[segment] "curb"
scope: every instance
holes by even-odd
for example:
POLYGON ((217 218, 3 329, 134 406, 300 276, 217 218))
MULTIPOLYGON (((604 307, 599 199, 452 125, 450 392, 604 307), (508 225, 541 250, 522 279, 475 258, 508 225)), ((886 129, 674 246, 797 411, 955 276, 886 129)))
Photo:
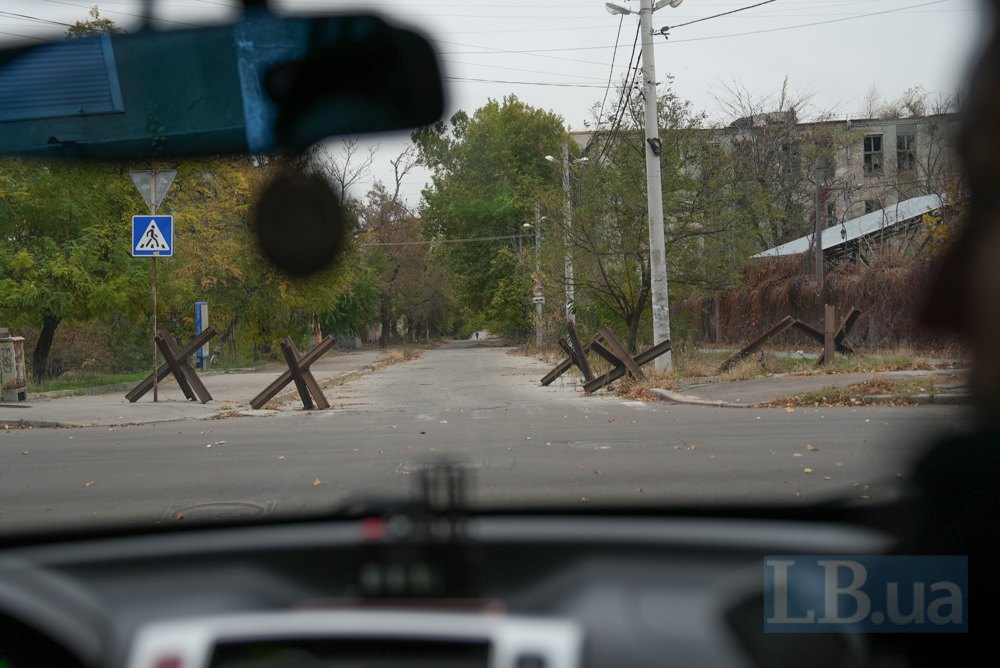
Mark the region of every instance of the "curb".
POLYGON ((136 385, 138 381, 130 383, 121 383, 62 390, 55 390, 46 392, 32 393, 32 397, 45 398, 58 398, 70 396, 78 396, 97 395, 114 393, 124 391, 126 392, 136 385))
POLYGON ((667 390, 658 388, 651 388, 649 391, 658 397, 662 401, 683 404, 718 407, 733 408, 751 408, 752 404, 746 404, 704 399, 667 390))
MULTIPOLYGON (((965 405, 973 403, 971 395, 965 394, 941 394, 937 395, 915 395, 904 399, 890 395, 860 395, 855 398, 864 403, 858 405, 875 405, 888 402, 903 401, 910 404, 965 405)), ((652 388, 648 390, 662 401, 680 404, 727 408, 762 408, 766 402, 748 404, 705 399, 668 390, 657 388, 652 388)))
POLYGON ((127 422, 107 423, 90 423, 54 421, 27 419, 0 421, 0 429, 65 429, 98 428, 141 426, 182 421, 190 419, 207 419, 203 416, 198 418, 173 417, 151 420, 127 422))

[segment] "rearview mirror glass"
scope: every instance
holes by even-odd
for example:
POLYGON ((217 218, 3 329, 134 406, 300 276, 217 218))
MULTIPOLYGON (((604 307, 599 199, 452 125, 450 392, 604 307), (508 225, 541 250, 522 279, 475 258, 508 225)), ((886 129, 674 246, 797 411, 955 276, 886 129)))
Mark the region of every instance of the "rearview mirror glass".
POLYGON ((376 16, 279 17, 262 11, 244 13, 233 25, 164 32, 107 33, 0 52, 0 153, 104 159, 133 159, 298 150, 331 136, 406 129, 433 123, 444 111, 444 95, 437 57, 426 39, 414 32, 391 26, 376 16))

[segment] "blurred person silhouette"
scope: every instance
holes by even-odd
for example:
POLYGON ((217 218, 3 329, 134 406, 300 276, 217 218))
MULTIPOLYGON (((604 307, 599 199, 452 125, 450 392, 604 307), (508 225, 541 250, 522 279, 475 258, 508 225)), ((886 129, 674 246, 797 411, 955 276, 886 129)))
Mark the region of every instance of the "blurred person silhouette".
POLYGON ((1000 29, 1000 0, 983 0, 989 34, 967 81, 958 146, 959 156, 968 186, 968 198, 958 203, 965 219, 952 245, 939 264, 926 295, 920 321, 930 331, 957 336, 970 356, 969 385, 973 400, 971 429, 967 433, 934 443, 917 462, 912 474, 914 512, 908 519, 910 531, 898 551, 927 555, 967 555, 969 572, 969 633, 910 636, 900 641, 912 666, 936 666, 963 663, 996 649, 998 635, 989 628, 1000 616, 996 607, 1000 588, 991 564, 1000 554, 997 532, 1000 527, 1000 293, 1000 29))

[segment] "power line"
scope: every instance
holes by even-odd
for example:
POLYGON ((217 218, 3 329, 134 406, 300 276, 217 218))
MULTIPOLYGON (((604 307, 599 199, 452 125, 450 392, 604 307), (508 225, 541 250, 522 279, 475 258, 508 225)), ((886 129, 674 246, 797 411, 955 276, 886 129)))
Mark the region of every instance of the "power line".
MULTIPOLYGON (((150 16, 143 13, 136 13, 119 10, 101 10, 101 14, 115 14, 165 23, 169 23, 191 27, 201 27, 201 24, 163 18, 154 16, 150 16)), ((79 8, 85 10, 89 10, 90 6, 62 0, 44 0, 45 2, 79 8)))
POLYGON ((762 6, 773 2, 776 0, 764 0, 766 1, 752 5, 736 9, 683 23, 668 27, 669 30, 694 24, 712 19, 722 17, 762 6))
POLYGON ((671 43, 693 42, 770 33, 808 27, 824 25, 895 13, 942 3, 950 0, 934 0, 929 2, 881 11, 850 16, 842 18, 775 28, 736 33, 675 40, 670 40, 671 43))
POLYGON ((72 27, 72 24, 62 22, 35 16, 6 11, 0 11, 0 15, 12 18, 16 18, 29 20, 41 23, 68 27, 72 27))
POLYGON ((364 247, 370 247, 420 245, 452 244, 457 243, 468 243, 490 241, 517 239, 522 235, 507 235, 505 236, 496 236, 458 239, 441 239, 426 241, 380 242, 372 243, 366 243, 360 244, 364 247))
POLYGON ((34 36, 15 33, 5 32, 0 31, 0 34, 10 36, 47 42, 51 41, 50 39, 34 36))
POLYGON ((641 53, 635 59, 634 64, 626 76, 614 122, 604 143, 600 154, 597 159, 598 164, 605 158, 615 140, 615 137, 628 106, 630 98, 630 93, 638 76, 640 68, 641 53), (631 81, 628 79, 631 74, 631 81))
POLYGON ((520 50, 514 50, 459 43, 435 39, 434 42, 438 44, 481 49, 478 51, 441 51, 438 55, 488 55, 503 54, 526 55, 564 61, 603 66, 603 62, 560 56, 549 55, 532 51, 520 50))
POLYGON ((522 85, 528 85, 558 87, 591 88, 602 88, 603 84, 581 83, 547 82, 538 82, 490 79, 459 77, 454 77, 444 76, 443 80, 479 83, 492 83, 522 85))
POLYGON ((620 38, 624 18, 624 14, 621 14, 618 29, 616 36, 615 49, 611 61, 611 65, 609 73, 608 80, 605 91, 597 118, 597 124, 595 129, 595 133, 600 130, 600 125, 603 119, 603 110, 609 94, 614 73, 617 50, 620 38))
MULTIPOLYGON (((727 34, 675 40, 670 40, 670 43, 691 42, 770 33, 775 32, 830 24, 902 12, 913 9, 940 4, 951 0, 932 0, 932 1, 882 11, 853 15, 841 18, 774 28, 727 34)), ((614 45, 609 45, 586 47, 568 47, 524 50, 504 50, 500 49, 477 52, 466 52, 462 51, 446 52, 450 55, 456 55, 472 53, 510 53, 524 55, 533 55, 541 57, 554 57, 547 54, 558 52, 581 51, 590 51, 614 48, 614 45)), ((592 64, 600 64, 593 61, 583 61, 592 64)), ((476 45, 455 45, 472 47, 476 45)))
MULTIPOLYGON (((599 163, 605 157, 625 109, 627 105, 628 96, 632 85, 629 81, 630 74, 637 72, 638 64, 635 54, 641 27, 637 24, 637 28, 628 62, 630 67, 627 72, 619 100, 613 117, 614 117, 608 139, 605 143, 597 160, 599 163), (635 60, 635 65, 633 66, 633 60, 635 60)), ((598 117, 598 126, 594 133, 596 137, 602 119, 598 117)))

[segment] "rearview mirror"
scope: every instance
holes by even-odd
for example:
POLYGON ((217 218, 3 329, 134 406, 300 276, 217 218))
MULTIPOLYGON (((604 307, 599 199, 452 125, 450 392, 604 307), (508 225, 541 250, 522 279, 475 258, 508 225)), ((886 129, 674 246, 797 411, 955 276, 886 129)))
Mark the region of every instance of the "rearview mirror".
POLYGON ((436 122, 444 111, 444 95, 437 57, 426 39, 414 32, 391 26, 376 16, 279 17, 259 10, 245 13, 233 25, 173 31, 144 31, 133 34, 107 33, 0 52, 0 153, 124 160, 299 150, 331 136, 407 129, 436 122))

